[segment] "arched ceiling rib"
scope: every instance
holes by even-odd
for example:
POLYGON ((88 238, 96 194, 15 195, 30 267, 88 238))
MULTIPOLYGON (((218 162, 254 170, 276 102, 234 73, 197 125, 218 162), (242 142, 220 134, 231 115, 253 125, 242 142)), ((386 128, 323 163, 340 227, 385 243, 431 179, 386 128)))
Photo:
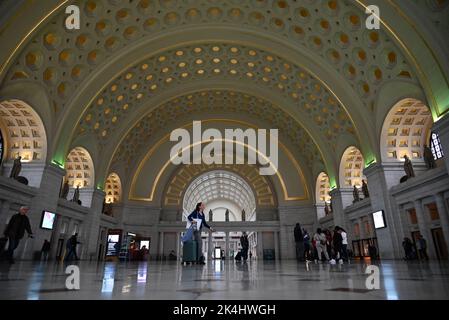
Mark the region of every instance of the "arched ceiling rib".
MULTIPOLYGON (((242 6, 241 1, 217 2, 202 0, 186 2, 172 0, 168 1, 150 1, 144 0, 131 2, 98 0, 72 2, 82 6, 82 32, 72 32, 64 29, 63 24, 66 15, 62 12, 50 19, 55 23, 49 23, 38 32, 21 53, 8 74, 7 82, 25 80, 44 82, 54 103, 56 117, 60 117, 69 111, 65 109, 68 101, 72 101, 71 95, 91 75, 101 69, 103 62, 144 39, 160 37, 170 31, 197 27, 206 28, 210 25, 221 25, 243 30, 250 30, 264 37, 278 38, 301 51, 313 52, 317 58, 317 64, 325 60, 326 66, 342 74, 365 105, 364 113, 374 112, 373 104, 378 88, 387 81, 398 78, 414 79, 413 73, 398 48, 390 40, 385 31, 369 31, 363 28, 364 13, 351 1, 301 1, 293 3, 289 1, 251 1, 249 6, 242 6)), ((332 123, 324 130, 324 134, 332 135, 339 123, 332 123)), ((326 113, 320 110, 320 114, 310 118, 315 122, 320 122, 326 113)), ((287 88, 281 75, 277 74, 275 85, 279 84, 287 88)), ((350 106, 355 111, 360 105, 350 106)), ((220 69, 219 73, 231 71, 220 69)), ((70 138, 61 134, 63 140, 70 138)), ((320 104, 320 109, 328 107, 320 104)), ((301 94, 300 99, 308 97, 301 94)), ((61 122, 61 129, 66 124, 61 122)), ((103 135, 104 129, 98 132, 103 135)), ((80 106, 74 106, 79 110, 80 106)))
POLYGON ((292 142, 303 153, 306 160, 305 164, 311 171, 314 165, 324 162, 321 153, 307 132, 281 109, 262 99, 239 92, 222 90, 216 90, 212 91, 203 91, 185 95, 176 98, 160 106, 141 119, 128 133, 117 148, 112 158, 112 164, 119 162, 130 164, 134 159, 138 159, 146 142, 153 136, 157 136, 162 130, 166 130, 168 125, 177 119, 182 119, 191 114, 200 114, 206 112, 212 115, 227 112, 237 115, 245 114, 265 121, 272 124, 272 128, 278 128, 281 139, 285 138, 292 142))
POLYGON ((198 202, 209 202, 218 199, 226 199, 231 201, 237 205, 241 210, 244 209, 249 214, 255 210, 256 206, 256 201, 252 190, 246 181, 234 173, 226 171, 217 170, 206 173, 196 178, 189 186, 184 196, 183 205, 184 210, 190 210, 195 207, 198 202))

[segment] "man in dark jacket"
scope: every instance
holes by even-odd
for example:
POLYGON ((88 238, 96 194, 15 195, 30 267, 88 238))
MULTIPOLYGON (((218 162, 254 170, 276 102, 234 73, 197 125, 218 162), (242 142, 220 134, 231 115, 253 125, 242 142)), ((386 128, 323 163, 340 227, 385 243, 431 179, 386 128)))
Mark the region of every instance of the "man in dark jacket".
POLYGON ((201 230, 203 226, 204 226, 213 232, 214 230, 207 223, 205 219, 204 211, 205 207, 205 203, 199 202, 196 206, 195 210, 190 214, 187 218, 192 224, 197 225, 197 223, 200 223, 199 230, 195 229, 194 234, 194 239, 197 243, 197 251, 198 263, 202 264, 206 264, 204 262, 204 257, 202 254, 202 245, 201 230))
POLYGON ((32 233, 30 223, 28 217, 25 215, 29 212, 29 207, 21 206, 18 213, 12 216, 3 234, 8 238, 9 242, 8 249, 6 252, 6 257, 9 259, 10 263, 14 263, 13 254, 14 256, 14 251, 18 246, 20 242, 24 235, 26 230, 30 237, 32 237, 32 233))
POLYGON ((243 232, 242 237, 241 235, 240 241, 242 248, 242 257, 244 261, 246 261, 248 257, 249 243, 248 237, 246 233, 247 232, 243 232))
POLYGON ((298 261, 304 261, 304 237, 302 231, 302 229, 299 223, 296 223, 296 225, 294 229, 294 235, 296 246, 296 257, 298 261))
POLYGON ((75 260, 79 260, 76 250, 77 246, 79 243, 77 239, 78 234, 76 233, 69 238, 67 242, 67 252, 66 256, 64 260, 67 261, 71 261, 73 258, 74 256, 75 260))

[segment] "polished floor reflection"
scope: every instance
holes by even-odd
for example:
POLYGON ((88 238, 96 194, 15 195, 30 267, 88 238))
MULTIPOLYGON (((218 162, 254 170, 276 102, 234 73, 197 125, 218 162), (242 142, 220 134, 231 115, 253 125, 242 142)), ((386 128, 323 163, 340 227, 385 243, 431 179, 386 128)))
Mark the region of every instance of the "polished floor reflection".
POLYGON ((449 299, 449 263, 429 262, 429 263, 394 261, 387 261, 377 264, 380 272, 380 289, 376 290, 367 289, 366 284, 367 279, 366 268, 369 263, 359 262, 342 265, 314 264, 297 263, 293 261, 271 262, 252 261, 245 264, 232 261, 213 261, 204 266, 184 266, 176 262, 107 263, 79 262, 80 278, 80 290, 70 291, 66 289, 66 265, 50 262, 35 263, 22 261, 12 265, 0 263, 0 299, 181 299, 185 300, 206 299, 278 299, 282 300, 325 299, 449 299))

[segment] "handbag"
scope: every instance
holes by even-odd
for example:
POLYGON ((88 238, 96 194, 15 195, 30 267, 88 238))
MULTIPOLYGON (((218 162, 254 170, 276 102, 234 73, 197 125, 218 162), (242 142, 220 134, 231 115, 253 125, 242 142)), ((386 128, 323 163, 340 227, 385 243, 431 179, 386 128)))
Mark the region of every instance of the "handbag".
POLYGON ((191 225, 187 230, 183 236, 182 238, 182 242, 184 243, 190 241, 192 241, 193 237, 194 225, 191 225))

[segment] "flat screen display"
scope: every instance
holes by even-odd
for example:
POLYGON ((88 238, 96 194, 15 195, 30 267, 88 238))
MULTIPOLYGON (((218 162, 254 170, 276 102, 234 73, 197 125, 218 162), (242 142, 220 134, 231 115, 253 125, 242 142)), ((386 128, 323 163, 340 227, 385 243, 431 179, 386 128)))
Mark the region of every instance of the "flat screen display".
POLYGON ((372 213, 374 224, 375 229, 379 229, 387 227, 386 226, 386 224, 383 210, 381 210, 373 213, 372 213))
POLYGON ((120 248, 120 235, 118 234, 109 234, 108 237, 107 245, 107 249, 106 256, 116 256, 119 254, 120 248))
POLYGON ((223 258, 221 256, 221 248, 215 248, 215 259, 219 259, 223 258))
POLYGON ((148 240, 144 240, 140 241, 140 249, 141 249, 145 246, 146 249, 149 249, 150 243, 150 241, 148 240))
POLYGON ((115 243, 119 242, 119 239, 120 235, 108 235, 108 242, 112 242, 115 243))
POLYGON ((56 219, 56 214, 51 212, 45 211, 43 211, 42 215, 41 226, 39 226, 43 229, 52 230, 54 225, 55 217, 56 219))

